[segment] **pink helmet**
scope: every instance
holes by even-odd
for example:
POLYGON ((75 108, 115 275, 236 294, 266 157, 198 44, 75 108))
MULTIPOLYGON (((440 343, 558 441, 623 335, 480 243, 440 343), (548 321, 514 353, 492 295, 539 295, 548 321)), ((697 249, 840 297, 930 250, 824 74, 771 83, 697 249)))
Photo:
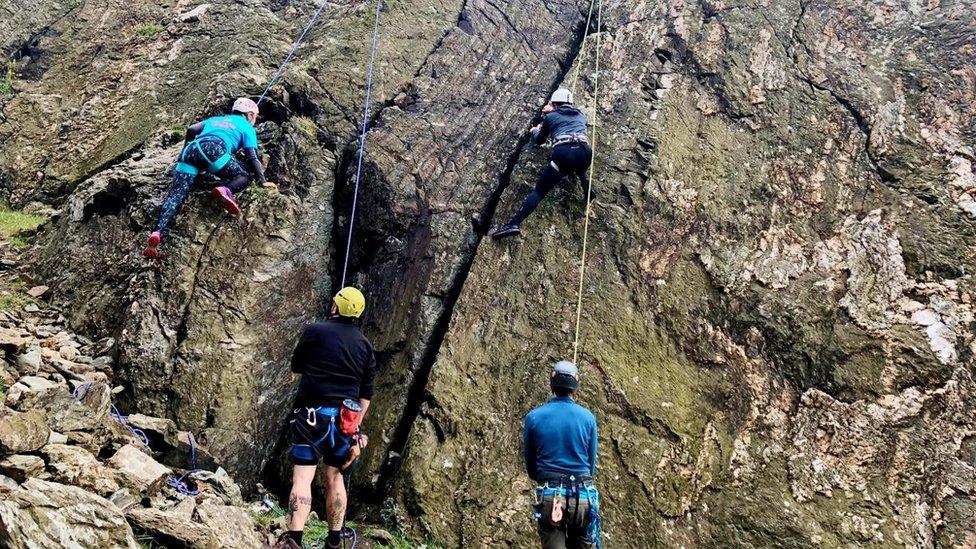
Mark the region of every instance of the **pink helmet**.
POLYGON ((259 113, 258 105, 251 99, 244 97, 240 97, 234 101, 232 110, 236 112, 245 113, 252 113, 256 115, 259 113))

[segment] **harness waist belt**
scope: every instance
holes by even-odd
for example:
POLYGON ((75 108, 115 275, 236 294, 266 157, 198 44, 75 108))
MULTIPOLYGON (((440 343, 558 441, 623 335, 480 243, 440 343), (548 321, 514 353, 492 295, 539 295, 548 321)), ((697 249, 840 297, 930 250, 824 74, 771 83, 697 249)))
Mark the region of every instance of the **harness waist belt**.
POLYGON ((566 143, 587 143, 587 138, 585 134, 562 134, 564 135, 556 136, 553 140, 553 146, 560 145, 566 143))
POLYGON ((547 471, 543 471, 538 474, 538 480, 540 483, 551 482, 562 482, 567 484, 574 483, 578 483, 593 482, 593 477, 588 474, 570 474, 547 471))

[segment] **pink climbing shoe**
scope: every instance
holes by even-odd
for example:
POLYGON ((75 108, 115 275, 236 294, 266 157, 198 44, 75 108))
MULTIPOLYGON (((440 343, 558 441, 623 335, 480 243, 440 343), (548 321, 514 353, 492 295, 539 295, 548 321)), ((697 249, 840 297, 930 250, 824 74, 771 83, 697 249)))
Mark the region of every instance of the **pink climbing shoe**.
POLYGON ((213 197, 221 201, 224 208, 228 213, 234 216, 238 216, 241 214, 241 210, 234 197, 232 192, 229 188, 222 186, 214 188, 211 193, 213 197))
POLYGON ((154 259, 158 259, 162 257, 159 247, 161 244, 161 234, 159 231, 155 231, 150 234, 147 240, 146 248, 143 250, 142 255, 147 258, 154 259))

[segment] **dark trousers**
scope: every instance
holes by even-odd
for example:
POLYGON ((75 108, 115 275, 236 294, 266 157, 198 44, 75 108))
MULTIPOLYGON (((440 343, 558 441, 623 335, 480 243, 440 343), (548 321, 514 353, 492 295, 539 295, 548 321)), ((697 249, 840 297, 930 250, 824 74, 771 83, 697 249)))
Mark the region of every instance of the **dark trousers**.
POLYGON ((508 224, 519 225, 536 209, 543 199, 564 176, 577 176, 585 192, 588 192, 588 182, 586 172, 592 162, 592 151, 589 145, 584 142, 572 142, 555 146, 552 150, 549 164, 543 171, 533 191, 526 197, 521 206, 508 224))
MULTIPOLYGON (((173 174, 173 181, 161 208, 156 228, 160 233, 165 233, 185 201, 197 177, 174 169, 173 174)), ((210 139, 200 141, 200 147, 190 146, 186 148, 185 153, 181 155, 182 161, 195 167, 201 171, 207 171, 211 161, 219 158, 226 153, 226 146, 222 141, 210 139), (206 157, 202 156, 200 148, 206 157)), ((214 175, 221 180, 221 184, 227 187, 235 194, 246 189, 252 180, 251 176, 235 158, 231 157, 229 161, 218 171, 214 175)))
POLYGON ((584 498, 578 499, 574 497, 560 497, 564 507, 562 521, 554 524, 551 520, 551 516, 554 496, 548 495, 543 497, 539 505, 541 516, 538 523, 538 527, 541 543, 543 549, 594 549, 595 542, 587 537, 590 512, 590 502, 584 498))

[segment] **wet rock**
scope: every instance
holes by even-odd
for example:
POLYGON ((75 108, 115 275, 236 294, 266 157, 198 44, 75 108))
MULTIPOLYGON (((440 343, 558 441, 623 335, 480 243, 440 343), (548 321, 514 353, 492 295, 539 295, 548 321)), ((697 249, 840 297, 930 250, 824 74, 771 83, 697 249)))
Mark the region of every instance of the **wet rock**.
POLYGON ((6 493, 0 501, 0 545, 14 549, 59 549, 65 547, 115 547, 135 549, 139 547, 129 525, 120 511, 108 500, 76 487, 30 478, 17 489, 6 493))
POLYGON ((35 451, 47 443, 50 431, 46 418, 39 411, 33 411, 21 413, 14 412, 7 409, 0 409, 0 454, 35 451))
POLYGON ((108 497, 119 490, 118 473, 99 462, 93 454, 80 447, 61 444, 47 444, 40 451, 47 461, 47 469, 51 476, 51 480, 80 487, 104 497, 108 497))
POLYGON ((119 449, 105 464, 121 473, 118 481, 141 494, 148 495, 153 495, 161 489, 168 477, 172 475, 172 471, 158 462, 134 445, 129 444, 119 449))
POLYGON ((0 462, 0 472, 18 482, 24 482, 28 477, 37 476, 44 468, 44 460, 36 456, 30 455, 22 455, 18 454, 5 457, 0 462))

